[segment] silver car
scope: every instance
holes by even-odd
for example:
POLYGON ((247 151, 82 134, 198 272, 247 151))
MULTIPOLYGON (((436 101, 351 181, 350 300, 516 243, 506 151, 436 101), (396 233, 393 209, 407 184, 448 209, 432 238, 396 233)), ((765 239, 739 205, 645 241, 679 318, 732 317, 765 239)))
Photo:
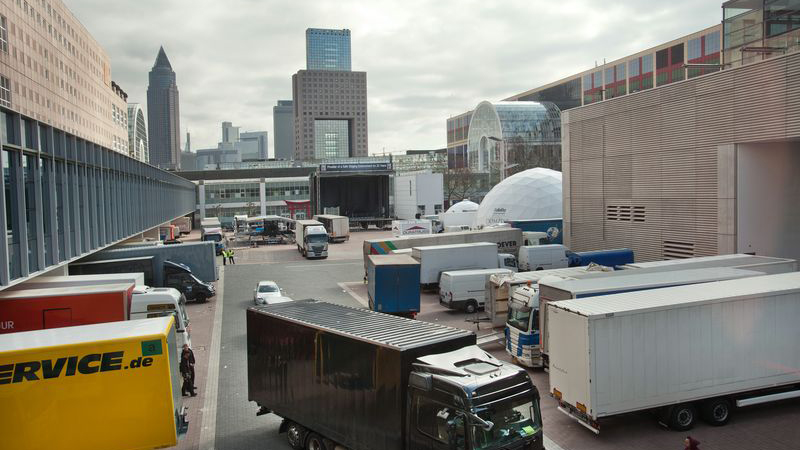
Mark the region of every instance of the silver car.
POLYGON ((254 290, 254 305, 266 305, 291 301, 293 299, 283 296, 283 295, 278 285, 272 281, 260 281, 256 286, 254 290))

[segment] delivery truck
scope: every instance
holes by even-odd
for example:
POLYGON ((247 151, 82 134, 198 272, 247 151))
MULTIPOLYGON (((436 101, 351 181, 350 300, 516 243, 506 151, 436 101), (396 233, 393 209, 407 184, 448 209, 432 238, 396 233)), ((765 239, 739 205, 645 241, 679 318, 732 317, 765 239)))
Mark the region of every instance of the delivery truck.
POLYGON ((414 318, 420 311, 420 263, 409 255, 368 255, 368 288, 369 306, 370 310, 414 318))
MULTIPOLYGON (((499 258, 496 244, 489 242, 479 242, 477 243, 442 245, 416 247, 412 248, 412 257, 420 262, 420 285, 434 285, 439 283, 439 279, 442 273, 448 271, 472 269, 497 269, 499 258)), ((504 255, 502 260, 513 259, 513 255, 504 255)), ((516 271, 516 263, 514 259, 512 268, 516 271)))
POLYGON ((732 418, 735 408, 800 397, 800 370, 800 354, 796 344, 800 339, 800 272, 780 274, 603 296, 590 302, 577 299, 549 303, 547 309, 550 318, 551 352, 550 388, 561 410, 598 434, 603 418, 639 411, 653 411, 660 421, 675 430, 689 430, 700 417, 712 426, 724 425, 732 418))
POLYGON ((342 242, 349 240, 350 234, 350 229, 349 218, 345 216, 333 215, 315 215, 312 219, 321 223, 327 232, 328 236, 329 242, 333 243, 342 242))
POLYGON ((108 450, 126 450, 173 447, 187 431, 186 409, 182 404, 181 385, 173 319, 168 317, 24 332, 0 335, 0 395, 3 405, 0 409, 0 433, 3 449, 47 450, 55 448, 67 450, 101 449, 108 450))
POLYGON ((441 273, 439 285, 439 303, 450 309, 462 310, 471 314, 484 307, 488 296, 487 283, 491 276, 508 276, 512 274, 511 270, 504 268, 448 271, 441 273))
POLYGON ((542 357, 542 362, 545 368, 549 368, 549 352, 548 315, 544 305, 550 302, 572 299, 583 299, 588 302, 593 301, 598 297, 626 292, 642 291, 674 286, 697 284, 765 275, 761 272, 740 269, 724 268, 707 268, 677 271, 639 273, 635 272, 628 275, 623 272, 617 273, 618 276, 608 276, 597 278, 575 279, 566 279, 555 277, 547 277, 539 280, 537 293, 539 298, 531 297, 528 304, 534 309, 537 304, 540 311, 539 318, 540 346, 542 357))
POLYGON ((343 447, 353 450, 486 449, 543 449, 539 394, 525 370, 497 359, 475 346, 475 334, 466 330, 313 300, 249 308, 247 312, 247 348, 248 398, 259 406, 258 414, 272 413, 283 419, 279 430, 286 433, 289 444, 294 449, 330 449, 343 447))
POLYGON ((321 223, 315 220, 297 220, 295 223, 295 239, 298 250, 305 258, 327 258, 328 254, 328 235, 327 231, 321 223))
POLYGON ((127 320, 130 318, 132 296, 134 284, 129 282, 104 285, 4 291, 0 292, 0 334, 54 328, 127 320))
POLYGON ((663 271, 674 270, 684 270, 696 268, 719 267, 727 267, 754 270, 768 274, 794 272, 798 269, 796 260, 792 259, 742 254, 722 255, 647 262, 629 263, 621 267, 622 269, 653 270, 663 271))

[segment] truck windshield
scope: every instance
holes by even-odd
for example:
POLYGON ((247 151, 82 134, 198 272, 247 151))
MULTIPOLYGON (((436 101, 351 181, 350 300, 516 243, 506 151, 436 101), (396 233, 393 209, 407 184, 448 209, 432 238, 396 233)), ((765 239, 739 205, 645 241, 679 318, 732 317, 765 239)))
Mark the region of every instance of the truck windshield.
POLYGON ((327 234, 313 234, 307 236, 307 242, 310 243, 323 243, 327 242, 328 238, 327 234))
POLYGON ((538 309, 534 310, 527 307, 516 307, 512 306, 509 310, 507 323, 511 326, 525 332, 529 331, 529 323, 531 323, 531 315, 534 316, 532 321, 534 330, 538 328, 539 319, 538 314, 538 309))
POLYGON ((206 234, 203 240, 205 241, 209 241, 218 242, 222 241, 222 235, 218 234, 206 234))
POLYGON ((541 419, 538 404, 529 400, 520 399, 506 402, 477 412, 478 416, 486 421, 493 422, 491 430, 485 430, 481 425, 475 424, 471 427, 473 436, 474 450, 501 448, 505 445, 532 436, 541 430, 541 419))

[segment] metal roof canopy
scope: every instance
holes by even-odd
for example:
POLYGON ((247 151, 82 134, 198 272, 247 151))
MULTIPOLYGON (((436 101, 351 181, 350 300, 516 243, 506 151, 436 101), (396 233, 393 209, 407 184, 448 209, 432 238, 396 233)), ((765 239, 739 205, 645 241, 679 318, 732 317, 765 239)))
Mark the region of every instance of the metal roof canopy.
POLYGON ((249 308, 259 313, 337 334, 400 350, 410 349, 453 338, 474 335, 471 331, 380 313, 364 309, 345 306, 312 299, 306 299, 292 302, 249 308))
POLYGON ((700 285, 688 285, 594 297, 590 302, 583 299, 563 300, 550 303, 551 307, 556 307, 588 317, 611 317, 615 315, 629 315, 668 309, 675 305, 684 305, 689 304, 697 306, 715 303, 731 299, 786 293, 794 293, 800 291, 800 271, 780 274, 708 283, 700 285))

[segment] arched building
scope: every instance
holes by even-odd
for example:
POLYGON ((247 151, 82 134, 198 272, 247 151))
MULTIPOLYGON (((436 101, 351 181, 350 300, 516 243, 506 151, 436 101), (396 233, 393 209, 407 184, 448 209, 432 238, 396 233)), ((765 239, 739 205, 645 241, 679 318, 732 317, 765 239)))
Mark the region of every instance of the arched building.
POLYGON ((474 109, 469 126, 467 156, 469 168, 476 173, 499 173, 504 151, 505 155, 506 176, 533 167, 543 167, 561 171, 561 122, 560 111, 555 104, 548 102, 521 101, 492 103, 484 100, 474 109))
POLYGON ((139 103, 128 103, 128 152, 129 156, 140 161, 149 162, 148 138, 147 133, 146 122, 143 111, 139 103))

